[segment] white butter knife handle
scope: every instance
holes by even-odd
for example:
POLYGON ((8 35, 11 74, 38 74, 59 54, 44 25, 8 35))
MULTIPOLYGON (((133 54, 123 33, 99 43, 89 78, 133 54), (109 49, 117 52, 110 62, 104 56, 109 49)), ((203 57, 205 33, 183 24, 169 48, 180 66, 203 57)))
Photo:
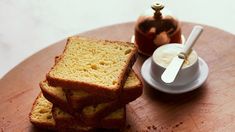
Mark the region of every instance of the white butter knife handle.
POLYGON ((199 25, 195 26, 194 27, 187 40, 182 51, 184 54, 188 55, 190 53, 191 49, 194 45, 196 41, 199 37, 203 30, 203 27, 201 26, 197 26, 199 25))

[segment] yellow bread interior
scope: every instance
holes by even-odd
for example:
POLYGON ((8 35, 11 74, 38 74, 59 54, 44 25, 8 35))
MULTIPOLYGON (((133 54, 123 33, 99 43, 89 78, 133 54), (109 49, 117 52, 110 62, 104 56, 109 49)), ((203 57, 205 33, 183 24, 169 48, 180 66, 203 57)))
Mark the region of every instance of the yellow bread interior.
POLYGON ((42 94, 40 94, 36 100, 31 112, 30 116, 30 120, 33 122, 44 124, 50 124, 51 126, 55 126, 55 122, 53 116, 52 118, 52 113, 51 111, 52 107, 52 103, 46 100, 42 94))
POLYGON ((113 42, 102 40, 94 40, 85 38, 77 37, 71 37, 62 57, 52 69, 49 73, 49 76, 65 80, 69 80, 83 82, 87 83, 101 86, 112 89, 119 85, 118 83, 121 78, 119 78, 125 67, 128 65, 127 62, 135 48, 133 44, 129 44, 122 42, 113 42))

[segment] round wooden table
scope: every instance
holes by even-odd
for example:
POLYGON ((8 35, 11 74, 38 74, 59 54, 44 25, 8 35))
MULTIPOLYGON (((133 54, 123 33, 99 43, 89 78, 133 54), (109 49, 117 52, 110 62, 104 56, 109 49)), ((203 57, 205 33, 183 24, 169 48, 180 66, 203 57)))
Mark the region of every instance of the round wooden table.
MULTIPOLYGON (((196 90, 188 93, 177 95, 171 95, 162 93, 153 89, 144 82, 144 94, 136 100, 127 105, 127 121, 126 130, 131 131, 187 131, 194 132, 203 131, 235 131, 235 36, 224 31, 204 25, 204 32, 199 39, 195 47, 195 49, 199 55, 201 57, 206 61, 209 67, 209 75, 207 80, 203 86, 196 90)), ((1 131, 43 131, 32 126, 29 120, 28 115, 31 109, 34 100, 40 91, 38 83, 45 78, 45 75, 53 64, 55 56, 61 54, 65 44, 65 39, 40 51, 19 64, 0 80, 0 125, 1 131)), ((78 35, 103 39, 129 41, 133 33, 134 23, 125 23, 97 29, 86 32, 78 35)), ((134 70, 140 75, 141 64, 148 58, 140 55, 139 56, 134 66, 134 70)), ((182 25, 183 34, 187 37, 195 24, 183 22, 182 25)))

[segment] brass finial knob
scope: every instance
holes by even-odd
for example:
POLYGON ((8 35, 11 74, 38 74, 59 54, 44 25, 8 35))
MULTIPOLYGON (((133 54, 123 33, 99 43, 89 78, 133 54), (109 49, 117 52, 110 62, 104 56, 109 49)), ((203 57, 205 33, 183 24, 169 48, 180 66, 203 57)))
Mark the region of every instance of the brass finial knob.
POLYGON ((164 8, 164 5, 160 3, 156 3, 158 2, 154 3, 152 3, 154 4, 150 7, 157 12, 158 12, 164 8))

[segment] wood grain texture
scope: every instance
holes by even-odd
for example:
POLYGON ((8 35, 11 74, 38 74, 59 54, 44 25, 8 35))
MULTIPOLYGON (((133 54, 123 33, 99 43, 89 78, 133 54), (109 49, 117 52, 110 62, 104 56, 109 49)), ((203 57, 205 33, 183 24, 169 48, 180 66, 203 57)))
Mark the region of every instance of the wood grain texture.
MULTIPOLYGON (((185 94, 177 95, 168 95, 155 90, 146 84, 144 82, 144 92, 142 96, 127 106, 127 124, 126 131, 189 131, 193 132, 204 131, 235 131, 235 36, 231 34, 218 29, 207 26, 204 26, 204 32, 199 39, 195 48, 200 57, 201 57, 206 61, 209 66, 209 76, 205 84, 200 88, 194 91, 185 94)), ((45 131, 33 127, 29 121, 28 115, 31 109, 33 102, 40 90, 38 83, 45 78, 45 75, 53 64, 55 56, 61 54, 65 44, 65 39, 47 48, 40 51, 27 59, 13 69, 0 80, 0 131, 29 131, 33 132, 38 131, 45 131)), ((133 33, 134 23, 125 23, 106 27, 90 31, 81 34, 79 35, 95 38, 114 40, 130 41, 130 37, 133 33)), ((140 69, 142 64, 147 58, 143 56, 139 55, 138 59, 134 66, 134 70, 140 75, 140 69)), ((183 23, 182 26, 183 33, 187 37, 195 24, 189 23, 183 23)))

